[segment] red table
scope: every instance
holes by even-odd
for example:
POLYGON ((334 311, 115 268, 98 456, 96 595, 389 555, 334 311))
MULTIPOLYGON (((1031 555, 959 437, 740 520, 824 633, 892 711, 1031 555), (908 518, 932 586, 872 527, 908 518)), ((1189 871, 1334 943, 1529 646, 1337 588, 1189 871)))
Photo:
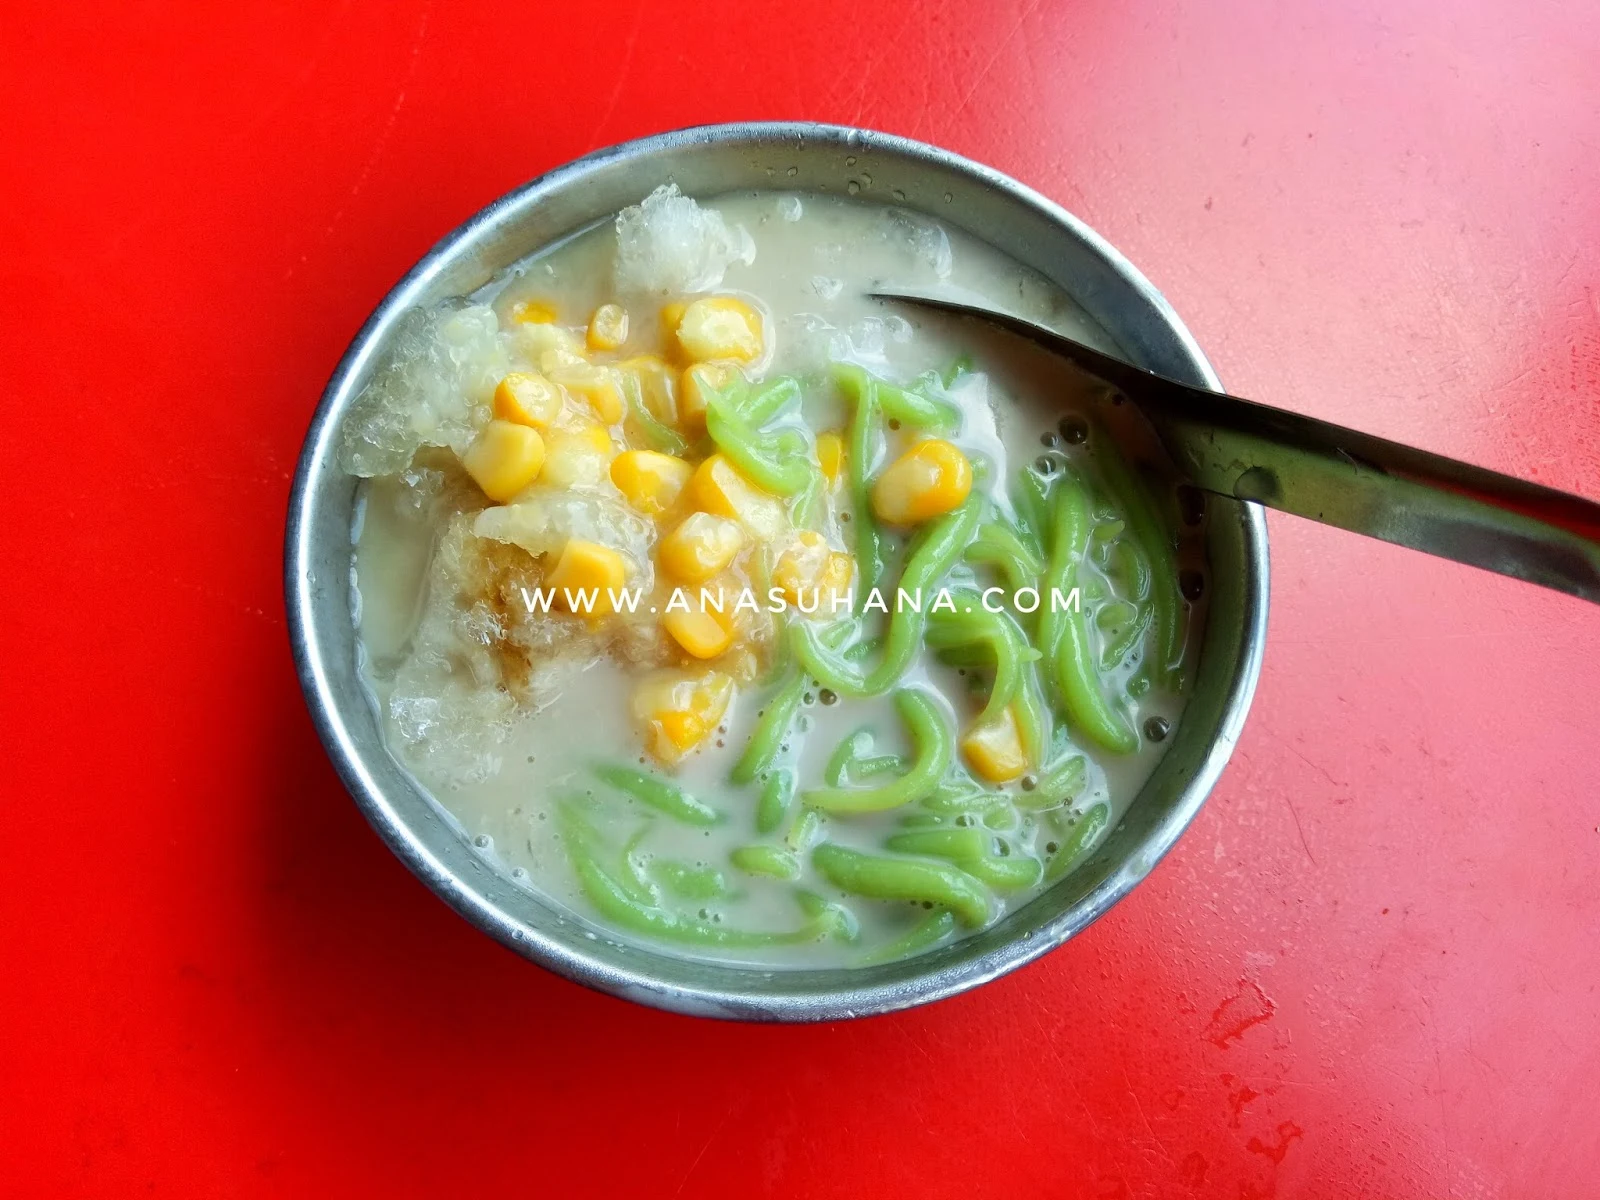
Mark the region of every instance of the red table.
POLYGON ((995 165, 1061 201, 1123 249, 1173 301, 1234 390, 1600 497, 1600 11, 1593 3, 950 0, 916 7, 837 0, 736 5, 429 3, 266 4, 65 4, 10 11, 0 43, 0 194, 7 220, 0 346, 6 432, 0 861, 0 1192, 9 1197, 464 1195, 479 1181, 530 1196, 1263 1197, 1592 1197, 1600 1192, 1600 735, 1600 612, 1575 600, 1274 516, 1272 634, 1253 717, 1223 783, 1172 857, 1103 922, 1047 960, 968 996, 899 1016, 820 1028, 739 1027, 662 1015, 580 990, 501 950, 446 910, 386 852, 342 792, 304 713, 287 652, 279 576, 282 517, 298 443, 328 371, 377 298, 438 235, 509 187, 593 147, 670 127, 757 116, 852 122, 932 140, 995 165))

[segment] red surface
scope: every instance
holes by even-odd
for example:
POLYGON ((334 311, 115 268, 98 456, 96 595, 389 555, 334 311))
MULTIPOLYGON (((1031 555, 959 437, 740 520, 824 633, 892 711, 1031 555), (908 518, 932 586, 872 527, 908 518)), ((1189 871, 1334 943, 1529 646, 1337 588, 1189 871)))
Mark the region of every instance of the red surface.
POLYGON ((1120 908, 1062 952, 976 993, 911 1014, 824 1028, 741 1028, 648 1012, 565 984, 500 949, 449 913, 384 850, 341 791, 302 708, 287 652, 278 573, 282 515, 298 443, 326 374, 377 298, 436 237, 501 191, 590 148, 669 127, 755 115, 853 122, 930 139, 994 164, 1060 200, 1112 239, 1165 290, 1235 390, 1600 498, 1600 11, 1591 3, 1223 0, 1134 4, 957 0, 905 8, 840 0, 738 6, 240 2, 220 6, 65 4, 9 11, 0 45, 0 197, 7 215, 0 350, 6 437, 0 839, 0 1194, 20 1196, 465 1194, 472 1180, 524 1195, 1044 1197, 1593 1197, 1600 1186, 1600 803, 1600 611, 1576 601, 1275 516, 1272 636, 1254 714, 1226 778, 1178 850, 1120 908))

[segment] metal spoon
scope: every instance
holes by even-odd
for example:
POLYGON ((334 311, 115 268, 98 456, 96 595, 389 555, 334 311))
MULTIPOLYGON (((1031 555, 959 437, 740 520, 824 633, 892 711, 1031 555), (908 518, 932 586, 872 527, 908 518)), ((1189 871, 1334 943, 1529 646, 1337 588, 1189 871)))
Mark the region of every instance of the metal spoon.
POLYGON ((918 294, 876 292, 874 297, 976 318, 1032 341, 1115 387, 1142 410, 1189 481, 1204 491, 1244 500, 1530 582, 1600 603, 1600 503, 1332 424, 1232 396, 1195 388, 1138 368, 1022 318, 950 300, 918 294))

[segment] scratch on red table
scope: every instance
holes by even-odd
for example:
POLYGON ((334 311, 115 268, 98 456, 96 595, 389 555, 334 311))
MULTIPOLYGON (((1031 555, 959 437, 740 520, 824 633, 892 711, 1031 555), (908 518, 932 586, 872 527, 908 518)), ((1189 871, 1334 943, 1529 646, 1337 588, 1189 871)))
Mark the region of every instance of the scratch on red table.
POLYGON ((1304 831, 1300 817, 1291 798, 1285 793, 1284 799, 1293 819, 1302 848, 1313 866, 1317 865, 1316 859, 1310 847, 1304 831))
POLYGON ((985 80, 1000 56, 1007 48, 1028 18, 1038 9, 1042 0, 1033 0, 1018 15, 1007 33, 973 78, 950 115, 953 118, 963 113, 979 87, 985 80))
POLYGON ((919 1052, 930 1061, 936 1061, 934 1057, 919 1038, 907 1027, 907 1023, 903 1021, 892 1027, 903 1037, 919 1052))
POLYGON ((681 1196, 689 1180, 704 1158, 708 1149, 727 1124, 733 1113, 735 1106, 731 1105, 720 1120, 711 1131, 684 1175, 674 1193, 674 1197, 681 1196))
POLYGON ((1166 1143, 1156 1132, 1151 1122, 1129 1074, 1125 1063, 1121 1063, 1121 1067, 1126 1091, 1133 1101, 1141 1121, 1152 1140, 1169 1162, 1176 1166, 1178 1165, 1176 1157, 1166 1143))
POLYGON ((433 6, 432 0, 426 0, 422 8, 412 42, 406 69, 388 114, 374 142, 373 146, 343 203, 330 220, 324 235, 329 237, 340 223, 350 205, 362 190, 384 154, 406 99, 407 93, 416 75, 433 6))
POLYGON ((882 39, 877 46, 869 49, 865 66, 858 72, 859 80, 848 102, 853 111, 849 121, 850 125, 859 125, 867 106, 870 90, 877 76, 878 69, 891 49, 899 45, 907 27, 913 19, 918 19, 918 25, 924 24, 917 6, 907 6, 904 17, 890 36, 882 39))
POLYGON ((316 70, 322 65, 336 29, 350 9, 352 0, 340 0, 336 10, 323 19, 321 33, 313 48, 302 59, 294 79, 278 93, 272 102, 260 110, 249 124, 240 129, 239 139, 247 143, 270 124, 288 103, 304 95, 305 88, 316 70))
MULTIPOLYGON (((948 22, 951 0, 939 0, 936 14, 925 11, 923 18, 916 23, 923 36, 923 45, 928 57, 935 60, 942 56, 942 52, 935 44, 935 28, 944 28, 948 22)), ((924 71, 915 73, 921 84, 920 95, 911 110, 915 115, 909 128, 909 135, 915 138, 925 138, 925 124, 931 116, 931 104, 934 92, 931 81, 933 73, 924 71)))
POLYGON ((1335 778, 1326 768, 1309 757, 1292 744, 1287 744, 1289 751, 1319 773, 1332 784, 1337 787, 1345 786, 1342 782, 1335 778))
POLYGON ((1078 1087, 1074 1063, 1069 1062, 1067 1053, 1059 1044, 1054 1032, 1046 1027, 1042 1012, 1034 1007, 1032 1014, 1035 1026, 1039 1034, 1038 1043, 1052 1058, 1060 1069, 1056 1076, 1065 1081, 1079 1105, 1087 1123, 1093 1131, 1097 1139, 1104 1135, 1094 1109, 1078 1087))
POLYGON ((645 4, 643 0, 635 6, 632 21, 626 38, 622 55, 614 73, 614 82, 603 113, 587 140, 590 145, 599 143, 599 137, 616 108, 621 93, 629 77, 629 68, 633 58, 642 20, 645 4))

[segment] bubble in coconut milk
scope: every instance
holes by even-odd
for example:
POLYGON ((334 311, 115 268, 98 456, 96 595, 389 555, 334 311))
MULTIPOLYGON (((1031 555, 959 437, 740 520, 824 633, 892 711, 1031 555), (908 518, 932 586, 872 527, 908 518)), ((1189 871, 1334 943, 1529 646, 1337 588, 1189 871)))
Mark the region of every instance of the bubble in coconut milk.
POLYGON ((1087 440, 1089 431, 1087 424, 1081 417, 1069 416, 1061 420, 1059 427, 1061 436, 1068 444, 1077 445, 1082 444, 1087 440))

